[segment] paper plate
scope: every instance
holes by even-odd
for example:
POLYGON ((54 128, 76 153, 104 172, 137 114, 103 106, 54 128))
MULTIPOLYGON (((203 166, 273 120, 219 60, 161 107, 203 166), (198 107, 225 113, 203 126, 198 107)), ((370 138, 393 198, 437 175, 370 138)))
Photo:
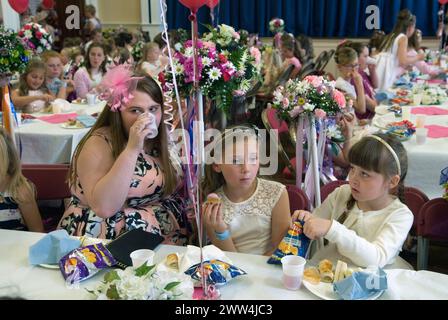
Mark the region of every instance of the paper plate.
MULTIPOLYGON (((334 292, 332 283, 327 283, 321 282, 318 284, 313 284, 305 280, 303 280, 302 284, 311 292, 322 299, 327 300, 341 300, 341 298, 334 292)), ((369 296, 365 298, 359 300, 375 300, 377 299, 383 294, 384 290, 382 291, 373 293, 369 296)))
POLYGON ((75 125, 71 125, 67 123, 63 123, 60 125, 62 128, 69 129, 83 129, 85 128, 82 124, 78 123, 75 125))

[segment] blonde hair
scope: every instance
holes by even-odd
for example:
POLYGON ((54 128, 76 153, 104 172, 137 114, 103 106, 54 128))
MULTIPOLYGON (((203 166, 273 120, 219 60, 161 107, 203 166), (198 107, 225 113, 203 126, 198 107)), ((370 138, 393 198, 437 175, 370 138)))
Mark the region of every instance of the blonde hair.
MULTIPOLYGON (((158 152, 160 155, 163 171, 165 175, 163 189, 165 197, 171 194, 176 190, 178 179, 175 168, 169 154, 168 145, 168 129, 165 120, 163 97, 161 90, 157 83, 150 77, 144 77, 138 81, 136 90, 147 94, 157 103, 161 105, 163 116, 158 129, 159 134, 155 139, 153 145, 158 147, 158 152)), ((84 145, 91 136, 99 129, 103 127, 109 127, 111 135, 112 158, 117 159, 126 146, 128 139, 124 130, 120 112, 114 112, 106 105, 95 124, 78 145, 76 149, 70 166, 69 177, 69 183, 71 188, 76 187, 77 175, 77 162, 84 145)))
POLYGON ((142 56, 136 67, 136 71, 141 74, 145 74, 144 73, 142 69, 142 65, 145 61, 146 63, 147 56, 150 50, 157 49, 155 48, 160 49, 159 45, 155 42, 149 42, 145 44, 142 49, 142 56))
POLYGON ((41 54, 41 58, 44 63, 47 63, 50 58, 59 58, 62 62, 62 59, 61 54, 55 51, 49 50, 50 51, 45 51, 45 52, 41 54))
POLYGON ((6 191, 8 191, 13 199, 19 202, 26 201, 22 198, 22 194, 18 191, 23 186, 28 189, 30 193, 34 193, 34 189, 32 184, 23 176, 21 169, 21 165, 20 160, 12 140, 8 134, 0 127, 0 181, 4 181, 9 177, 9 183, 6 188, 6 191))
POLYGON ((357 59, 358 55, 356 51, 352 48, 344 46, 342 46, 337 49, 334 57, 335 61, 338 65, 345 65, 349 64, 353 62, 357 59))
MULTIPOLYGON (((257 129, 249 125, 236 125, 228 128, 222 131, 219 141, 213 141, 212 143, 217 147, 222 146, 220 151, 222 156, 224 154, 224 150, 228 145, 221 142, 228 142, 229 140, 234 144, 240 140, 232 138, 239 132, 247 132, 249 133, 248 137, 252 138, 256 138, 258 143, 258 138, 257 129)), ((202 194, 204 198, 210 193, 215 191, 226 183, 225 179, 222 173, 214 171, 213 164, 207 164, 205 167, 205 173, 204 178, 201 184, 202 194)), ((210 153, 210 157, 216 157, 216 155, 213 148, 210 153)))

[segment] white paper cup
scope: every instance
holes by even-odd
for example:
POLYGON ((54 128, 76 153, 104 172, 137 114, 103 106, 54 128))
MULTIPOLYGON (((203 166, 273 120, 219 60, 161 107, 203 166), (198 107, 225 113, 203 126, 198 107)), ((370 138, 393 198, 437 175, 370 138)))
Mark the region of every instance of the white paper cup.
POLYGON ((147 249, 138 249, 140 250, 133 251, 130 255, 132 262, 133 268, 137 268, 141 266, 146 263, 147 266, 152 265, 155 253, 153 250, 147 249))
POLYGON ((283 274, 282 278, 283 284, 287 289, 292 290, 298 290, 301 285, 303 277, 304 267, 307 261, 303 257, 297 256, 289 255, 281 258, 283 274))
POLYGON ((416 141, 418 145, 422 145, 422 144, 426 143, 428 133, 428 129, 426 128, 416 128, 416 141))
POLYGON ((426 120, 426 115, 418 115, 416 118, 416 128, 424 128, 426 120))
POLYGON ((86 93, 87 104, 90 106, 92 106, 96 104, 96 95, 94 94, 88 93, 87 95, 86 93))
POLYGON ((420 105, 422 101, 422 94, 414 94, 413 97, 413 104, 416 106, 420 105))

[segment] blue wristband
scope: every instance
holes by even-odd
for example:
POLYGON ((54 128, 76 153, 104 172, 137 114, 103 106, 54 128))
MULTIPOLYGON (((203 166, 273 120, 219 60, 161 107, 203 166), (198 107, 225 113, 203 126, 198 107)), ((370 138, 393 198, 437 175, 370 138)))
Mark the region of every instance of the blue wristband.
POLYGON ((229 237, 230 239, 230 232, 228 229, 221 233, 217 233, 215 230, 215 235, 218 240, 224 241, 228 239, 229 237))

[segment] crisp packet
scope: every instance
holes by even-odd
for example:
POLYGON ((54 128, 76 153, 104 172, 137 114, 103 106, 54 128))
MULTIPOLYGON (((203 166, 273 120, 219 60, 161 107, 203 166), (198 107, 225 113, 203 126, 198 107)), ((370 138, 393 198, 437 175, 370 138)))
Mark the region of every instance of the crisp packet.
POLYGON ((104 246, 102 243, 77 248, 66 255, 59 261, 59 266, 65 280, 71 284, 85 280, 91 277, 101 269, 104 269, 115 265, 117 262, 108 250, 104 246))
POLYGON ((310 242, 310 240, 303 232, 304 221, 295 221, 292 228, 290 228, 276 250, 266 263, 273 264, 281 264, 281 260, 284 256, 291 255, 306 257, 310 242))
MULTIPOLYGON (((247 274, 246 272, 239 268, 222 261, 214 259, 215 260, 204 261, 203 263, 204 271, 207 277, 207 284, 223 285, 232 279, 238 276, 247 274)), ((201 281, 201 263, 191 266, 187 271, 186 269, 185 274, 190 275, 192 279, 197 281, 201 281)))
POLYGON ((371 272, 354 272, 351 276, 333 284, 333 288, 336 294, 337 294, 344 300, 357 300, 368 299, 374 295, 387 289, 388 288, 387 281, 387 276, 383 269, 379 268, 371 272))

